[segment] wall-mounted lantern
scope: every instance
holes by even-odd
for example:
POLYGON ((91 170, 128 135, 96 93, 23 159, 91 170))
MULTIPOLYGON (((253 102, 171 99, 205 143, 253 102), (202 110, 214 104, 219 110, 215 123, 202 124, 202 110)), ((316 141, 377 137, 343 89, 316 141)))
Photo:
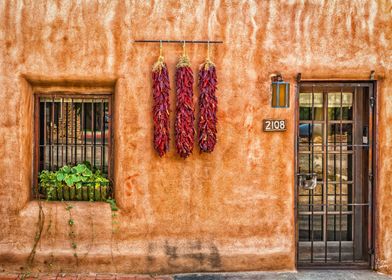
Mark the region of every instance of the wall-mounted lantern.
POLYGON ((289 99, 290 85, 288 82, 284 82, 282 77, 280 73, 275 75, 271 77, 272 102, 271 104, 273 108, 288 108, 289 106, 289 99))

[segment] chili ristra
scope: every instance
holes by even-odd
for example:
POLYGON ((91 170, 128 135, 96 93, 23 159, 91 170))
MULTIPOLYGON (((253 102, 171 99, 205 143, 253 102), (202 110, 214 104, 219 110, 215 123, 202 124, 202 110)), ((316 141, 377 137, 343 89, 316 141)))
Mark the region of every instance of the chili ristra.
POLYGON ((217 88, 217 78, 215 66, 208 58, 205 63, 201 65, 199 73, 198 82, 198 87, 200 92, 199 103, 198 137, 199 146, 201 152, 205 152, 209 153, 213 151, 217 140, 217 98, 215 93, 217 88))
POLYGON ((152 72, 153 88, 153 111, 154 133, 154 147, 161 158, 168 150, 170 138, 169 133, 170 128, 169 113, 170 107, 169 100, 170 86, 168 70, 166 64, 164 63, 163 56, 160 56, 157 62, 154 64, 152 72))
POLYGON ((187 158, 191 154, 193 150, 195 130, 194 127, 194 115, 193 92, 193 85, 194 81, 193 76, 193 72, 190 66, 189 58, 184 53, 181 57, 176 67, 176 108, 175 131, 175 138, 177 153, 183 158, 187 158))

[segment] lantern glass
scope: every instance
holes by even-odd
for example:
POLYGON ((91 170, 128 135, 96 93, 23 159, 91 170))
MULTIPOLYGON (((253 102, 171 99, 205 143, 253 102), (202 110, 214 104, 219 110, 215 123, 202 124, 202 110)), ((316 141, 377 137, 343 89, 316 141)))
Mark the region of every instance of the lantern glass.
POLYGON ((278 96, 277 89, 277 85, 276 83, 272 83, 272 107, 277 107, 277 94, 278 96))
POLYGON ((272 107, 277 108, 288 108, 289 106, 289 92, 290 84, 285 82, 277 81, 279 82, 272 82, 272 107))

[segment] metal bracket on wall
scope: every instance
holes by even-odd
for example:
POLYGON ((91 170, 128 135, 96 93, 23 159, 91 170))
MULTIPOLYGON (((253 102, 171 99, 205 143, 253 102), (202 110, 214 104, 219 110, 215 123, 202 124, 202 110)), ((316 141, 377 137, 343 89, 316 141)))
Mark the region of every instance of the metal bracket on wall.
POLYGON ((298 73, 296 77, 296 81, 298 84, 301 80, 301 73, 298 73))
POLYGON ((375 80, 375 71, 373 70, 371 70, 370 74, 370 78, 368 79, 372 80, 375 80))

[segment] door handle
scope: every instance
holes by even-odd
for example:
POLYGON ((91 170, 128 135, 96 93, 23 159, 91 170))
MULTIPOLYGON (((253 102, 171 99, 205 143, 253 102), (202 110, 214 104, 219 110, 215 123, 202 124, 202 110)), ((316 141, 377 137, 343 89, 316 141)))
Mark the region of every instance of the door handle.
POLYGON ((364 126, 363 129, 362 144, 364 145, 368 145, 369 143, 369 128, 368 126, 364 126))
POLYGON ((309 190, 312 190, 316 188, 317 184, 317 174, 315 173, 301 173, 299 174, 298 175, 299 179, 298 183, 299 187, 309 190), (310 177, 310 179, 307 178, 310 177))

